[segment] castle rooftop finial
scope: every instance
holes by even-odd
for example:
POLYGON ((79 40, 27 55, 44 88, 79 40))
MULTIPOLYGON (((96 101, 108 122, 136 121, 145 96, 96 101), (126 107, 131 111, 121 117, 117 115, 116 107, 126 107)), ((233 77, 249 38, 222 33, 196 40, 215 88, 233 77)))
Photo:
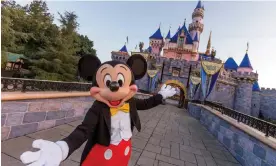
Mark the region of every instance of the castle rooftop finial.
POLYGON ((249 42, 247 42, 247 48, 246 53, 248 53, 249 47, 249 42))
POLYGON ((184 26, 186 23, 186 17, 184 20, 184 26))

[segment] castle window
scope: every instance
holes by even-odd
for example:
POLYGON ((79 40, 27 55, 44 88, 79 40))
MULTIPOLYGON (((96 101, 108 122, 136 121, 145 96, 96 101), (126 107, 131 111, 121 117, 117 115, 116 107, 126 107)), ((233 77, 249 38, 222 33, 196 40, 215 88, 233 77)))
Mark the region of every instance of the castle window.
POLYGON ((179 77, 180 73, 180 68, 173 67, 172 70, 172 75, 178 77, 179 77))

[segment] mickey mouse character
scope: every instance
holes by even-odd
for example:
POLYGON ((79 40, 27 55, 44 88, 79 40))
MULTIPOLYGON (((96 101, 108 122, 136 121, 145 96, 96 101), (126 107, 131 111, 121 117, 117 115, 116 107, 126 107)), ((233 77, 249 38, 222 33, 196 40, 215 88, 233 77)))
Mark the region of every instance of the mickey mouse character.
POLYGON ((143 56, 139 55, 132 55, 128 60, 126 64, 118 61, 109 61, 102 64, 96 56, 87 55, 81 58, 78 65, 79 74, 82 78, 92 81, 92 87, 90 91, 91 96, 96 99, 92 106, 87 113, 82 123, 66 138, 56 143, 44 140, 35 140, 32 146, 41 150, 34 152, 27 151, 21 155, 21 161, 25 164, 32 163, 27 166, 58 166, 61 162, 67 158, 87 140, 80 162, 80 166, 127 166, 131 155, 131 139, 134 126, 140 131, 141 127, 140 121, 137 110, 144 110, 152 108, 162 103, 162 99, 173 96, 177 91, 170 86, 163 85, 159 93, 145 100, 133 98, 138 89, 134 81, 143 77, 147 70, 147 64, 143 56))

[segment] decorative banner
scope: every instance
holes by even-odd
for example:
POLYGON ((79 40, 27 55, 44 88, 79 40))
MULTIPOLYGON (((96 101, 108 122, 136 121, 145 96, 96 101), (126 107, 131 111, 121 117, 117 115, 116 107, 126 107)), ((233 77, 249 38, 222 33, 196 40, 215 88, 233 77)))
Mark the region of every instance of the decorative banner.
POLYGON ((147 70, 147 72, 150 78, 151 78, 155 77, 158 72, 158 70, 147 70))
POLYGON ((216 73, 222 68, 223 64, 222 63, 218 64, 220 63, 216 63, 208 61, 201 61, 201 67, 203 67, 204 71, 209 75, 214 75, 216 73))
POLYGON ((195 95, 197 91, 201 81, 201 78, 199 77, 191 76, 190 79, 190 88, 189 86, 190 90, 191 98, 192 100, 195 95))
POLYGON ((201 79, 201 83, 202 93, 205 100, 206 97, 207 89, 206 85, 207 87, 207 74, 204 70, 202 66, 201 68, 201 73, 200 71, 201 79))
POLYGON ((152 79, 151 77, 152 82, 151 80, 151 87, 150 92, 154 92, 154 91, 156 87, 156 82, 158 77, 157 73, 152 79))
POLYGON ((147 70, 148 75, 149 77, 148 90, 151 92, 153 92, 155 88, 155 85, 157 80, 158 74, 157 76, 158 70, 147 70))
POLYGON ((192 84, 197 85, 201 82, 201 78, 199 77, 197 77, 191 76, 190 81, 191 79, 192 84))
POLYGON ((223 65, 222 63, 217 63, 206 61, 201 61, 201 82, 202 92, 204 99, 205 100, 210 94, 213 88, 214 87, 218 77, 221 69, 223 65))
POLYGON ((211 77, 211 81, 209 87, 209 91, 206 97, 207 98, 210 94, 217 80, 218 76, 220 72, 218 72, 212 76, 211 77))

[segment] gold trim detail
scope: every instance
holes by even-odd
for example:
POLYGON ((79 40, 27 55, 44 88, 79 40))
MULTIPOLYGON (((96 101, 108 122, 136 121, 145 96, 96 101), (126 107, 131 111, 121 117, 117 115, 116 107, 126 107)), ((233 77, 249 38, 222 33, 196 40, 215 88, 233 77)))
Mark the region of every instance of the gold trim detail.
POLYGON ((172 84, 176 85, 180 88, 182 89, 180 90, 183 90, 185 98, 186 99, 188 99, 187 92, 187 91, 186 87, 183 85, 184 84, 177 80, 167 80, 164 84, 168 85, 172 84))

